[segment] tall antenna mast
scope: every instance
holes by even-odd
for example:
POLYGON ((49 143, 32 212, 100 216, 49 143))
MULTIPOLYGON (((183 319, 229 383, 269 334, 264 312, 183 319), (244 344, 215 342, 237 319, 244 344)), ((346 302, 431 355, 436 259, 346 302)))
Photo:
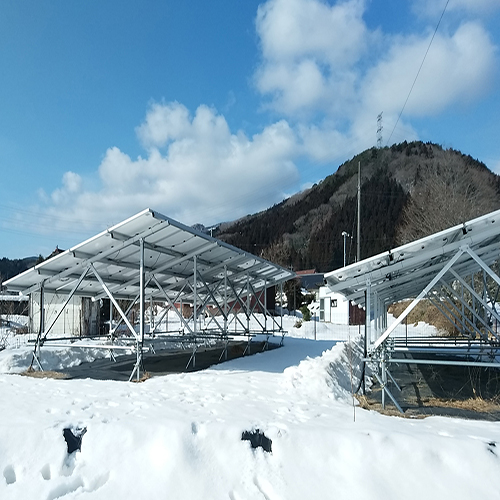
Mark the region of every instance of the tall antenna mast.
POLYGON ((360 217, 361 201, 360 197, 361 193, 361 183, 360 164, 360 160, 358 163, 358 175, 357 198, 357 252, 357 262, 361 261, 360 256, 360 217))
POLYGON ((382 123, 382 113, 384 112, 381 112, 377 117, 377 147, 379 150, 382 146, 382 132, 383 128, 382 123))

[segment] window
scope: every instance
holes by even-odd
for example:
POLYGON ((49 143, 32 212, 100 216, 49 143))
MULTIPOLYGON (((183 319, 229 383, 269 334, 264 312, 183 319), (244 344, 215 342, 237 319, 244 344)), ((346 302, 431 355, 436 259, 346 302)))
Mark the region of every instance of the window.
POLYGON ((337 307, 337 299, 331 299, 331 306, 332 308, 337 307))

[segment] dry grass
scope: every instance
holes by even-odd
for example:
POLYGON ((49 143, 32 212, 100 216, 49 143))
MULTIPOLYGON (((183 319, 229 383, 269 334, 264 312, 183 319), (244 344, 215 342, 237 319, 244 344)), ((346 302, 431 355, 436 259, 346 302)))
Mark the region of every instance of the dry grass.
POLYGON ((133 378, 131 381, 135 383, 141 383, 151 378, 153 376, 148 372, 143 372, 142 376, 138 379, 137 378, 133 378))
POLYGON ((360 407, 366 410, 376 411, 381 414, 388 416, 394 416, 402 418, 424 418, 429 415, 420 414, 400 413, 390 402, 384 409, 380 403, 369 399, 365 396, 361 395, 355 395, 355 397, 358 401, 360 407))
POLYGON ((453 408, 477 412, 488 413, 500 410, 500 406, 498 398, 490 399, 485 399, 478 397, 474 398, 470 398, 463 400, 449 399, 433 398, 429 398, 423 401, 429 406, 445 408, 453 408))
POLYGON ((418 407, 406 409, 405 413, 400 413, 393 405, 390 401, 386 404, 386 408, 382 408, 382 405, 378 401, 372 400, 362 395, 355 395, 361 408, 368 410, 376 411, 384 415, 415 419, 425 418, 433 414, 432 409, 441 408, 450 408, 478 414, 487 414, 500 412, 500 402, 499 398, 489 399, 484 399, 479 397, 462 400, 457 399, 431 398, 425 398, 420 402, 424 404, 418 407))
MULTIPOLYGON (((407 318, 408 324, 415 324, 422 321, 436 327, 439 331, 445 335, 454 336, 458 335, 458 331, 452 323, 433 305, 427 300, 421 300, 410 313, 407 318)), ((388 312, 394 315, 395 318, 399 317, 411 302, 409 301, 405 301, 393 304, 389 307, 388 312)))
POLYGON ((68 375, 64 373, 55 371, 41 371, 30 369, 20 373, 20 375, 34 378, 38 378, 43 379, 43 378, 62 379, 67 379, 68 375))

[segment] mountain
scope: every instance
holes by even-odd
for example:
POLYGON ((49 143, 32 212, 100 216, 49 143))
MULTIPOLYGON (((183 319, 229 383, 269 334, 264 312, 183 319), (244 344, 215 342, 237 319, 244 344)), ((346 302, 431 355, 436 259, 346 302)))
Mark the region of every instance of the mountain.
POLYGON ((500 177, 494 174, 482 163, 453 149, 444 149, 436 143, 406 142, 389 147, 369 149, 341 165, 337 171, 309 189, 297 194, 266 210, 231 223, 221 224, 214 233, 216 237, 243 249, 262 256, 282 265, 296 269, 314 268, 321 273, 343 266, 343 230, 354 236, 347 239, 347 263, 354 262, 356 254, 357 184, 358 163, 361 165, 361 258, 365 258, 404 243, 476 217, 500 207, 500 177))
POLYGON ((0 284, 4 281, 34 266, 38 262, 39 257, 29 257, 21 259, 16 259, 0 258, 0 284))

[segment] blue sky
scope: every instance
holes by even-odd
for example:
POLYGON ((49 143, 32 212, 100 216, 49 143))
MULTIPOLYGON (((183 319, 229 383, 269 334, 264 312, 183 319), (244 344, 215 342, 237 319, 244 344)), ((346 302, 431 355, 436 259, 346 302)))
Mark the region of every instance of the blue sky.
POLYGON ((500 173, 500 93, 499 88, 500 0, 450 0, 423 67, 400 121, 394 126, 447 0, 348 0, 340 2, 316 0, 223 0, 145 1, 49 0, 45 1, 3 0, 0 5, 0 256, 13 258, 50 253, 57 245, 64 249, 149 206, 182 222, 210 224, 262 210, 334 172, 342 162, 376 143, 377 114, 383 112, 383 143, 419 139, 458 149, 486 163, 489 168, 500 173))

